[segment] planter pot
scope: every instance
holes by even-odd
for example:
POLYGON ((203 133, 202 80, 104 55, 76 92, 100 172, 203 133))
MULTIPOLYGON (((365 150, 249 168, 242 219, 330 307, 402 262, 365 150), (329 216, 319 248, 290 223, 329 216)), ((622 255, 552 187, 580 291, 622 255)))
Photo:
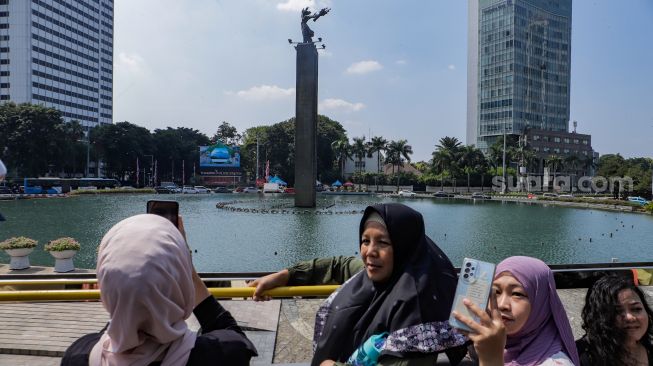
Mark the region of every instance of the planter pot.
POLYGON ((54 271, 60 273, 69 272, 75 269, 73 262, 73 258, 77 251, 75 250, 65 250, 63 251, 50 251, 50 253, 55 259, 55 266, 54 271))
POLYGON ((17 270, 26 269, 30 267, 29 259, 28 255, 32 252, 34 248, 20 248, 16 249, 5 249, 5 252, 11 257, 10 264, 10 270, 17 270))

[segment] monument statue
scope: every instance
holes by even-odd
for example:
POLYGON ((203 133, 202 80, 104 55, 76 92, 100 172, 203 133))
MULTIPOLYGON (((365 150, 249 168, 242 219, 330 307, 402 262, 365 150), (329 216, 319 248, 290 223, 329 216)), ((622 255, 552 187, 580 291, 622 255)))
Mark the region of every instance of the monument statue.
POLYGON ((330 10, 330 8, 325 8, 321 9, 318 13, 314 14, 310 11, 308 7, 303 9, 302 8, 301 17, 301 27, 303 38, 303 43, 309 43, 313 42, 312 37, 314 36, 314 32, 310 29, 307 23, 311 18, 315 22, 319 18, 327 14, 330 10))

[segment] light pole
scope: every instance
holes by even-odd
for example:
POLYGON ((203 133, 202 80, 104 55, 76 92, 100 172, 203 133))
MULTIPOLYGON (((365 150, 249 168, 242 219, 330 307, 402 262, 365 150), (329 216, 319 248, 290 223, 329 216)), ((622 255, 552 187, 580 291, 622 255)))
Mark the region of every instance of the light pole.
POLYGON ((503 180, 501 193, 504 194, 506 193, 506 178, 507 180, 506 171, 506 127, 504 122, 503 124, 503 153, 502 172, 503 180))
POLYGON ((150 180, 150 185, 154 186, 153 185, 152 182, 153 174, 154 160, 154 156, 149 154, 145 154, 144 157, 151 157, 150 173, 150 177, 149 182, 150 180))

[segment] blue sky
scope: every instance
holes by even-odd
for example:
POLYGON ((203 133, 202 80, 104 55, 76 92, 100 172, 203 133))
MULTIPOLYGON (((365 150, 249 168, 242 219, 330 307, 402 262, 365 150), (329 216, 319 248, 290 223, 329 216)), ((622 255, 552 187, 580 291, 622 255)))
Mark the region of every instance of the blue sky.
MULTIPOLYGON (((388 139, 407 139, 414 149, 413 161, 429 159, 437 140, 444 136, 454 136, 464 141, 466 118, 467 0, 407 0, 397 1, 347 0, 192 0, 115 0, 114 77, 114 121, 129 121, 151 129, 172 126, 190 127, 212 135, 221 121, 227 121, 242 131, 251 126, 275 123, 294 116, 295 51, 287 42, 287 38, 301 39, 299 10, 302 6, 331 7, 331 13, 310 25, 328 47, 320 57, 319 112, 341 122, 351 137, 380 135, 388 139)), ((601 1, 575 0, 573 6, 572 45, 571 119, 579 122, 578 132, 592 134, 594 148, 602 154, 619 152, 626 156, 653 156, 653 2, 649 0, 601 1)))

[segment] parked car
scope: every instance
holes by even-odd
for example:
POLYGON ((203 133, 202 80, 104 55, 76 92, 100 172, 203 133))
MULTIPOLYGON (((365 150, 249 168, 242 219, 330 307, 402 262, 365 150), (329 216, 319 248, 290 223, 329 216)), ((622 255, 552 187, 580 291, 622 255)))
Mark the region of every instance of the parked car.
POLYGON ((195 186, 194 188, 196 192, 196 193, 205 194, 211 193, 211 191, 207 188, 203 186, 195 186))
POLYGON ((572 198, 576 197, 572 194, 563 194, 558 196, 560 197, 558 198, 572 198))
POLYGON ((489 195, 485 194, 481 192, 474 192, 471 196, 472 199, 481 199, 486 200, 491 199, 493 198, 489 195))
POLYGON ((214 189, 215 194, 216 193, 232 193, 232 190, 231 190, 226 187, 218 187, 214 189))
POLYGON ((398 193, 399 196, 402 197, 412 197, 416 196, 416 193, 411 191, 401 190, 398 193))
POLYGON ((295 188, 293 187, 286 187, 284 191, 284 193, 289 194, 295 194, 295 188))
POLYGON ((454 194, 448 193, 444 191, 438 191, 433 194, 434 197, 443 198, 450 198, 454 197, 454 194))
POLYGON ((5 186, 0 186, 0 194, 12 194, 13 192, 9 187, 5 186))
POLYGON ((182 188, 178 187, 174 182, 161 182, 160 186, 163 187, 167 188, 170 192, 168 193, 182 193, 182 188))
POLYGON ((636 196, 630 196, 627 198, 629 202, 637 203, 643 205, 645 205, 649 203, 649 201, 648 201, 642 197, 636 196))
POLYGON ((182 193, 187 194, 194 194, 198 193, 194 186, 183 186, 182 191, 182 193))
POLYGON ((546 197, 551 197, 553 198, 558 197, 558 194, 549 192, 546 192, 541 196, 546 197))
POLYGON ((154 188, 157 194, 172 194, 177 193, 175 189, 172 187, 160 186, 158 186, 154 188))
POLYGON ((257 193, 260 191, 255 187, 251 186, 249 187, 243 188, 242 193, 257 193))

